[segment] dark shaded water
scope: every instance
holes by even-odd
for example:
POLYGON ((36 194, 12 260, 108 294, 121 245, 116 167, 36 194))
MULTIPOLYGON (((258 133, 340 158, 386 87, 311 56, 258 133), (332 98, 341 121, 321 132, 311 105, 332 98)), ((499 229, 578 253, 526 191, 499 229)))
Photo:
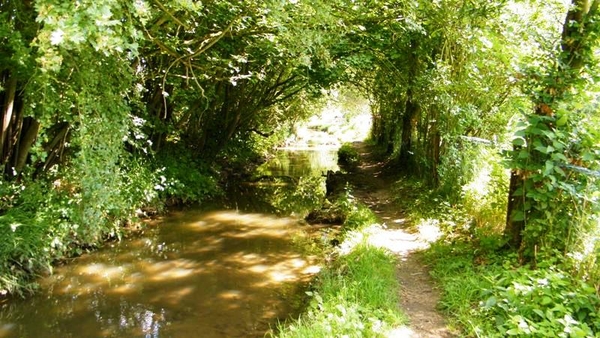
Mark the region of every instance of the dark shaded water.
POLYGON ((335 153, 303 152, 281 152, 275 159, 259 169, 261 175, 292 178, 242 184, 230 203, 234 208, 213 208, 209 210, 187 210, 175 212, 151 226, 139 237, 113 244, 101 250, 78 258, 68 265, 57 268, 54 275, 40 281, 41 289, 38 295, 24 300, 14 299, 5 301, 0 312, 0 337, 261 337, 278 321, 296 314, 305 285, 319 269, 314 258, 303 255, 295 243, 305 235, 297 217, 281 216, 295 212, 316 201, 315 190, 322 183, 321 172, 335 168, 335 153))

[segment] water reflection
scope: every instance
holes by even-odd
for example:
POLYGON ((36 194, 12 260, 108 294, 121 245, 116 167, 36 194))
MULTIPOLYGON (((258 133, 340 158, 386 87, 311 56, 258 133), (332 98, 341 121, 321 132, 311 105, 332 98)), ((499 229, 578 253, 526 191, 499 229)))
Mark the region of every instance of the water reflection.
POLYGON ((229 186, 228 196, 230 197, 229 206, 234 209, 241 209, 249 211, 267 211, 271 213, 282 215, 289 215, 294 214, 302 217, 312 210, 320 206, 325 193, 325 181, 324 176, 328 170, 339 170, 336 151, 331 149, 316 150, 278 151, 275 157, 258 168, 251 182, 237 182, 229 186))
POLYGON ((299 177, 316 177, 322 175, 328 170, 339 170, 337 163, 337 149, 327 148, 319 150, 317 149, 309 150, 281 150, 275 153, 275 157, 257 169, 257 175, 267 175, 276 177, 280 176, 299 177))
POLYGON ((42 294, 27 300, 10 302, 0 314, 0 337, 176 337, 189 336, 218 337, 243 337, 262 336, 274 321, 286 318, 292 310, 290 297, 297 293, 318 269, 313 263, 313 257, 303 257, 292 244, 293 236, 299 236, 296 219, 254 213, 248 214, 225 210, 209 212, 187 211, 174 214, 159 227, 150 230, 143 236, 132 241, 119 243, 92 255, 80 257, 75 264, 58 268, 55 275, 42 280, 42 294))
POLYGON ((276 321, 286 319, 297 310, 298 297, 314 274, 319 270, 314 257, 305 257, 293 244, 295 237, 302 236, 297 218, 280 216, 297 211, 303 203, 315 203, 322 181, 321 172, 336 168, 335 157, 327 159, 319 151, 293 157, 290 161, 279 157, 261 169, 261 175, 291 176, 297 184, 276 184, 276 179, 266 184, 242 184, 234 186, 240 194, 233 194, 231 209, 206 211, 190 210, 174 213, 146 231, 140 237, 117 243, 97 252, 77 258, 70 264, 55 269, 55 274, 42 280, 40 294, 25 300, 13 299, 0 305, 0 338, 7 337, 262 337, 276 321))

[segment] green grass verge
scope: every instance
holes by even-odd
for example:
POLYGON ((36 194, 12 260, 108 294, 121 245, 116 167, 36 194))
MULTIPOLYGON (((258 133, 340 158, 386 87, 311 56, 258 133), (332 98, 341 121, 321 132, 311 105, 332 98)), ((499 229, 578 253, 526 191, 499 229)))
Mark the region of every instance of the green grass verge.
POLYGON ((384 250, 364 244, 359 244, 348 255, 342 256, 333 264, 320 274, 316 290, 308 292, 312 299, 306 312, 294 322, 287 325, 280 325, 277 337, 385 337, 387 332, 393 327, 406 322, 406 317, 399 311, 398 298, 399 285, 396 276, 396 258, 384 250))
MULTIPOLYGON (((516 251, 502 249, 505 242, 499 230, 503 224, 489 226, 477 220, 479 216, 460 203, 453 204, 441 195, 414 181, 404 181, 397 184, 398 195, 412 201, 407 210, 416 227, 424 223, 437 225, 446 236, 435 243, 423 254, 434 278, 443 292, 439 307, 446 315, 452 329, 459 332, 461 337, 600 337, 600 300, 597 289, 584 280, 590 280, 569 263, 562 253, 551 255, 539 255, 535 266, 523 265, 519 262, 516 251)), ((496 216, 501 224, 503 216, 496 216)))
MULTIPOLYGON (((386 250, 369 245, 363 241, 355 246, 346 254, 341 255, 332 263, 324 268, 318 277, 313 290, 306 293, 312 298, 306 310, 299 318, 292 322, 278 325, 277 337, 386 337, 389 330, 407 322, 407 317, 399 310, 399 284, 396 274, 397 258, 386 250)), ((369 209, 353 202, 345 201, 350 221, 349 228, 356 229, 342 232, 343 236, 349 238, 362 230, 375 218, 369 209)))

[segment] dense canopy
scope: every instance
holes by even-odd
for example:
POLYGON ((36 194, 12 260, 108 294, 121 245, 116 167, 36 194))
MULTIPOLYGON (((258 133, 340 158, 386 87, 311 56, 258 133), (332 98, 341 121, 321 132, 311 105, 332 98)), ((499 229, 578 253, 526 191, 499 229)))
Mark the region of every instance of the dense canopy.
POLYGON ((16 291, 28 274, 46 268, 52 261, 120 233, 120 227, 133 217, 136 209, 199 201, 216 193, 220 166, 242 163, 282 142, 293 130, 294 124, 314 114, 313 104, 335 89, 359 94, 370 100, 373 124, 371 139, 386 149, 390 162, 399 172, 421 178, 451 205, 461 204, 477 215, 458 231, 489 229, 504 234, 502 248, 518 254, 522 262, 536 262, 540 255, 576 259, 576 266, 586 267, 585 278, 599 278, 599 206, 598 45, 600 30, 599 0, 547 1, 525 0, 366 0, 224 0, 204 1, 182 0, 76 0, 0 0, 0 236, 0 290, 16 291))

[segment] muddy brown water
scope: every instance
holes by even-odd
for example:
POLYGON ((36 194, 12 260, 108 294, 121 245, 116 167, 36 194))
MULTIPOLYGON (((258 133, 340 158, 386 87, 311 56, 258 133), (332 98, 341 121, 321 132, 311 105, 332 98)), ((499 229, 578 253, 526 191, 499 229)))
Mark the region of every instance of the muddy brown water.
MULTIPOLYGON (((246 187, 245 193, 233 197, 228 204, 236 208, 211 207, 207 210, 198 208, 173 212, 145 230, 140 236, 109 245, 102 249, 82 256, 63 266, 56 268, 53 275, 40 280, 40 292, 26 299, 9 299, 3 303, 0 313, 0 337, 262 337, 279 321, 297 315, 306 286, 319 268, 314 257, 303 255, 295 241, 306 235, 298 218, 282 215, 290 211, 276 213, 272 195, 266 196, 270 191, 246 187)), ((325 153, 312 151, 295 152, 285 151, 261 168, 261 175, 317 176, 329 169, 336 169, 334 151, 325 153)), ((271 194, 290 193, 278 186, 271 194)))

